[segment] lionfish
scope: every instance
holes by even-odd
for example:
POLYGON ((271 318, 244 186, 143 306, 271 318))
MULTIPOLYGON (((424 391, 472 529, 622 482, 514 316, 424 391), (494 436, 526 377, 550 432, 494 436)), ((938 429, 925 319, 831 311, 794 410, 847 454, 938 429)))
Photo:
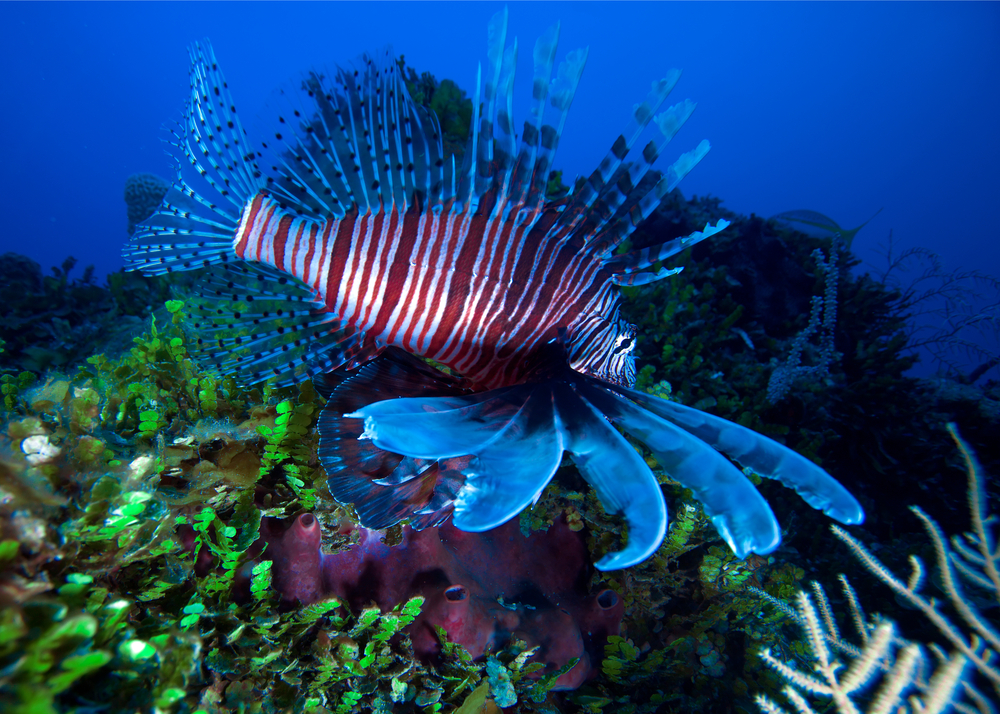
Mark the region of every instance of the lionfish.
POLYGON ((707 140, 676 160, 653 182, 639 184, 696 106, 688 99, 657 113, 681 75, 676 69, 654 83, 596 170, 566 197, 546 199, 547 179, 588 50, 571 51, 554 71, 559 25, 544 32, 533 48, 533 94, 519 138, 511 115, 517 40, 508 45, 506 9, 488 23, 488 66, 477 75, 471 134, 461 167, 444 153, 439 118, 412 100, 391 49, 362 57, 351 66, 309 72, 275 94, 268 126, 255 143, 245 131, 209 42, 191 46, 190 93, 183 116, 166 136, 177 177, 157 212, 140 227, 123 253, 129 269, 155 274, 204 269, 188 320, 193 352, 211 369, 251 384, 269 379, 282 386, 312 377, 330 396, 320 420, 320 455, 335 499, 353 504, 363 525, 381 529, 407 519, 414 528, 432 527, 451 517, 459 529, 482 532, 503 524, 536 501, 568 453, 609 512, 625 516, 628 544, 595 564, 603 570, 628 567, 651 556, 665 536, 668 512, 659 482, 625 434, 643 442, 671 477, 691 490, 735 554, 768 553, 780 543, 780 529, 770 507, 735 463, 795 489, 808 504, 849 525, 863 520, 860 504, 819 466, 768 438, 723 419, 634 389, 636 328, 621 316, 617 286, 649 283, 680 271, 656 265, 728 226, 724 219, 691 235, 637 250, 616 250, 710 149, 707 140), (630 163, 624 160, 651 122, 660 132, 630 163))

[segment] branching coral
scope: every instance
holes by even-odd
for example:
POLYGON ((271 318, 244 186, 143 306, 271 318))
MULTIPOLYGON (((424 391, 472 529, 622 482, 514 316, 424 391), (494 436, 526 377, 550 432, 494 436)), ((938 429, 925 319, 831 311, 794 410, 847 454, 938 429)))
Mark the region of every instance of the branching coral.
POLYGON ((963 381, 971 384, 1000 365, 997 348, 1000 343, 1000 280, 976 270, 946 270, 939 255, 925 248, 913 247, 899 251, 891 229, 886 244, 879 247, 886 264, 875 273, 879 281, 895 290, 894 301, 896 310, 907 316, 907 349, 914 353, 928 353, 938 369, 962 376, 963 381), (902 275, 915 268, 920 273, 904 279, 902 275))
POLYGON ((837 359, 834 343, 837 309, 837 287, 839 280, 839 244, 834 239, 829 257, 825 257, 820 249, 816 249, 812 256, 816 263, 818 275, 822 276, 824 286, 823 294, 812 298, 809 320, 805 328, 793 339, 790 353, 785 362, 774 369, 768 383, 767 400, 772 403, 778 402, 786 396, 796 379, 808 377, 818 379, 828 375, 830 364, 837 359), (817 342, 816 346, 817 354, 812 365, 802 365, 803 352, 815 336, 817 342))
MULTIPOLYGON (((948 427, 966 463, 972 531, 948 542, 937 524, 918 507, 912 507, 932 541, 936 555, 940 586, 960 621, 956 625, 935 597, 921 593, 927 570, 918 556, 910 555, 911 572, 904 582, 857 540, 835 525, 833 530, 865 568, 893 590, 897 596, 922 613, 954 648, 950 655, 934 644, 928 645, 937 664, 929 675, 929 662, 924 646, 898 638, 894 622, 878 617, 866 622, 860 603, 844 576, 840 577, 862 645, 858 648, 841 639, 829 602, 820 586, 814 584, 815 604, 808 594, 799 592, 795 610, 767 597, 803 627, 816 675, 807 674, 773 656, 768 648, 760 656, 789 683, 784 692, 799 713, 814 712, 804 693, 831 698, 840 714, 856 714, 863 689, 877 678, 881 682, 865 710, 869 714, 886 714, 890 712, 940 712, 953 705, 961 712, 995 712, 969 672, 971 665, 1000 698, 1000 672, 996 659, 1000 646, 1000 633, 962 590, 961 580, 988 593, 992 606, 1000 605, 1000 551, 994 531, 995 518, 987 513, 981 470, 975 456, 959 436, 953 424, 948 427), (849 660, 848 666, 832 656, 835 649, 849 660)), ((784 711, 766 696, 756 698, 763 712, 778 714, 784 711)))

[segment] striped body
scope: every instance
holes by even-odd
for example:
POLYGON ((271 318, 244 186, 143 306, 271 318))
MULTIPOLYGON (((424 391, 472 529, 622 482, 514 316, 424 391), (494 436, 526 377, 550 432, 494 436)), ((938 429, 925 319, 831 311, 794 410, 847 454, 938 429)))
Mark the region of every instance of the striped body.
POLYGON ((342 323, 364 332, 368 341, 378 346, 392 345, 448 366, 483 389, 517 384, 536 363, 532 354, 565 330, 570 351, 583 356, 570 364, 579 371, 619 382, 585 344, 588 338, 606 345, 610 337, 603 332, 627 329, 603 317, 617 314, 617 295, 612 292, 611 275, 592 254, 565 240, 565 232, 548 231, 560 213, 551 205, 534 222, 517 225, 513 214, 505 221, 483 215, 390 210, 360 215, 356 212, 322 222, 282 212, 277 201, 262 192, 246 205, 234 243, 234 252, 245 260, 269 264, 297 278, 316 291, 327 308, 342 323), (589 327, 577 336, 576 325, 589 327))
POLYGON ((196 351, 220 371, 252 383, 271 378, 281 386, 343 367, 356 368, 390 345, 448 366, 477 388, 510 386, 566 363, 578 372, 625 386, 634 384, 634 327, 621 319, 616 287, 665 278, 678 270, 643 271, 725 227, 725 220, 682 238, 617 256, 614 251, 709 150, 707 140, 681 156, 655 181, 639 184, 695 107, 688 99, 656 114, 680 76, 676 69, 655 82, 594 173, 569 196, 547 202, 546 185, 559 140, 588 53, 572 51, 554 73, 558 25, 536 42, 533 102, 518 141, 513 132, 511 95, 518 43, 506 48, 506 12, 494 16, 489 29, 489 67, 480 77, 473 103, 472 132, 462 167, 444 154, 438 117, 411 99, 391 52, 362 57, 354 69, 309 72, 277 93, 273 122, 250 147, 211 49, 197 45, 192 49, 192 95, 185 119, 169 139, 178 161, 178 179, 157 214, 138 230, 126 255, 131 265, 151 273, 211 268, 191 312, 196 351), (624 159, 650 123, 660 132, 631 163, 624 159))

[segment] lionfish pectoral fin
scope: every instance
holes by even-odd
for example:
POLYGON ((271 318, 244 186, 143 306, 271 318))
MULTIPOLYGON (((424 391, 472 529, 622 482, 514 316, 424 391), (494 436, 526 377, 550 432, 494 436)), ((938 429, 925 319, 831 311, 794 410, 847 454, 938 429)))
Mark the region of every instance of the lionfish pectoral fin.
POLYGON ((344 416, 378 401, 400 397, 449 397, 462 395, 466 391, 459 379, 440 371, 398 348, 388 346, 377 358, 354 370, 343 369, 323 376, 316 385, 329 399, 317 423, 320 436, 318 455, 327 473, 330 492, 338 502, 353 504, 361 524, 372 529, 387 528, 407 518, 416 530, 438 525, 451 515, 455 496, 467 477, 462 471, 471 457, 440 461, 420 459, 381 449, 369 439, 359 439, 364 431, 364 419, 344 416))
POLYGON ((502 424, 488 447, 480 451, 468 466, 466 483, 457 494, 453 520, 456 527, 466 531, 481 532, 500 526, 534 502, 553 477, 561 462, 564 447, 562 435, 556 428, 550 390, 544 385, 535 385, 514 418, 502 424))
POLYGON ((416 458, 438 459, 477 454, 489 444, 520 409, 525 397, 525 388, 504 388, 467 396, 389 399, 375 402, 344 416, 364 420, 365 430, 360 439, 370 439, 379 448, 416 458))
POLYGON ((723 456, 709 445, 666 420, 591 382, 579 387, 594 405, 632 436, 644 443, 671 477, 693 492, 719 533, 738 557, 744 557, 751 552, 765 554, 777 547, 781 539, 780 528, 768 504, 746 477, 723 456))
POLYGON ((467 454, 473 457, 462 470, 466 477, 454 500, 454 522, 458 528, 468 531, 485 531, 500 525, 516 515, 536 498, 558 468, 563 450, 561 434, 555 429, 551 395, 544 385, 524 385, 484 392, 470 397, 441 397, 385 400, 365 407, 352 415, 365 419, 365 434, 378 448, 424 459, 449 459, 467 454))
POLYGON ((566 433, 566 447, 580 472, 596 491, 607 512, 623 515, 628 523, 628 541, 623 550, 605 555, 594 565, 600 570, 611 570, 629 567, 646 559, 658 549, 665 535, 668 521, 665 502, 658 483, 648 467, 632 445, 609 423, 600 410, 565 382, 554 386, 560 428, 566 433))
POLYGON ((650 411, 669 421, 763 477, 777 480, 797 493, 811 506, 842 523, 851 525, 863 522, 864 512, 859 502, 844 487, 821 468, 799 454, 756 432, 721 418, 672 402, 630 389, 615 387, 616 391, 637 402, 650 411))

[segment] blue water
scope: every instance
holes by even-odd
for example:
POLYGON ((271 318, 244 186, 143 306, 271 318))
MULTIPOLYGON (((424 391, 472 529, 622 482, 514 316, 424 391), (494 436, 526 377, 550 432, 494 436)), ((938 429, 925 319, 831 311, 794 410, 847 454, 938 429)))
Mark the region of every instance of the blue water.
MULTIPOLYGON (((519 37, 521 50, 514 116, 523 119, 530 93, 530 47, 549 24, 562 20, 560 58, 571 49, 589 44, 591 54, 555 162, 569 176, 590 173, 626 122, 630 108, 668 68, 685 70, 672 99, 693 98, 700 105, 661 163, 709 138, 712 154, 681 184, 685 195, 715 194, 733 211, 767 216, 791 209, 815 209, 850 229, 885 208, 855 239, 854 250, 864 261, 879 263, 875 251, 891 231, 903 245, 928 247, 941 255, 947 268, 975 269, 1000 277, 1000 247, 996 227, 1000 196, 1000 3, 627 4, 623 3, 515 3, 510 6, 510 33, 519 37)), ((72 254, 101 275, 118 269, 127 224, 122 192, 125 178, 138 171, 170 176, 169 164, 159 140, 161 124, 178 116, 187 90, 188 42, 209 36, 247 124, 274 88, 307 67, 348 60, 366 50, 392 44, 410 65, 474 91, 477 63, 484 60, 486 22, 502 3, 376 4, 0 3, 0 23, 7 30, 0 51, 4 158, 0 172, 0 250, 25 253, 48 268, 72 254)))

